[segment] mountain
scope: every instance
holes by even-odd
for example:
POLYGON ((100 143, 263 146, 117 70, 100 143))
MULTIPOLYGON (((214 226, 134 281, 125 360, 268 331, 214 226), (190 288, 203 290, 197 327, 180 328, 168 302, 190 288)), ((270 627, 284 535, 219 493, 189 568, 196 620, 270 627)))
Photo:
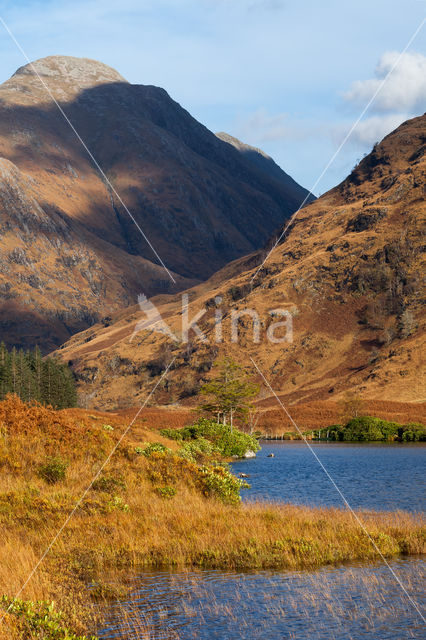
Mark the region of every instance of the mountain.
MULTIPOLYGON (((300 197, 300 187, 296 181, 287 174, 277 165, 273 159, 262 150, 244 143, 238 139, 224 132, 220 132, 215 135, 222 141, 227 143, 237 150, 243 158, 259 171, 265 174, 271 178, 286 186, 288 193, 292 193, 293 197, 296 199, 300 197)), ((306 194, 307 202, 314 200, 311 194, 306 194)))
MULTIPOLYGON (((173 357, 172 369, 160 386, 162 402, 186 401, 208 376, 215 359, 226 353, 241 363, 261 381, 249 357, 252 356, 275 390, 289 403, 333 402, 351 388, 366 398, 387 401, 416 402, 424 399, 424 372, 422 361, 424 350, 425 320, 421 310, 424 303, 424 239, 426 176, 426 115, 406 122, 389 135, 366 156, 343 182, 295 215, 283 237, 262 266, 265 253, 255 252, 228 265, 205 282, 190 289, 190 318, 203 308, 208 310, 198 324, 205 333, 207 342, 199 342, 194 335, 189 344, 174 343, 159 333, 143 329, 132 338, 133 331, 144 315, 136 306, 115 316, 110 327, 96 326, 72 338, 58 353, 73 364, 81 388, 94 405, 107 408, 137 404, 173 357), (278 318, 270 310, 285 309, 292 315, 293 341, 275 344, 265 338, 265 331, 278 318), (230 324, 231 312, 246 309, 257 312, 261 325, 260 344, 253 343, 251 317, 243 315, 239 327, 239 341, 233 343, 230 324), (215 335, 215 313, 217 309, 223 316, 223 342, 217 345, 215 335)), ((178 334, 182 317, 180 296, 160 297, 153 299, 166 323, 178 334)))
POLYGON ((296 210, 308 194, 284 173, 271 177, 199 123, 161 88, 130 84, 112 68, 92 60, 54 56, 23 66, 0 89, 0 329, 5 342, 25 347, 37 342, 48 352, 73 334, 104 318, 136 301, 138 293, 176 292, 205 279, 228 262, 263 245, 276 228, 296 210), (91 153, 105 174, 99 172, 87 150, 91 153), (160 265, 160 255, 171 275, 160 265))

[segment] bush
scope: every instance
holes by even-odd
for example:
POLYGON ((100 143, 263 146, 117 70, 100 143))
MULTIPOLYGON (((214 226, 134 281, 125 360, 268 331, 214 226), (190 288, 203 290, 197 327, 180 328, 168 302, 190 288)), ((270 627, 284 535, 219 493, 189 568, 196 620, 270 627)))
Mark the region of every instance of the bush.
MULTIPOLYGON (((186 428, 178 429, 162 429, 160 432, 163 436, 176 441, 180 441, 184 439, 184 437, 184 431, 186 436, 186 431, 190 428, 184 427, 186 428)), ((189 439, 190 438, 185 438, 185 439, 189 439)))
POLYGON ((179 441, 199 441, 201 438, 203 442, 208 441, 214 446, 215 450, 213 453, 219 453, 224 456, 229 457, 244 457, 245 453, 250 450, 255 452, 260 449, 257 439, 234 428, 232 431, 228 425, 224 425, 208 419, 202 418, 192 425, 184 428, 175 430, 171 429, 165 429, 160 432, 163 436, 179 441))
POLYGON ((139 447, 135 447, 135 453, 143 455, 146 457, 150 457, 154 453, 171 453, 171 450, 167 448, 167 447, 160 443, 152 443, 143 448, 139 447))
POLYGON ((198 458, 201 458, 205 456, 211 456, 215 454, 221 454, 220 449, 204 437, 200 437, 193 441, 186 442, 178 451, 178 455, 188 459, 195 460, 198 458))
POLYGON ((368 416, 362 416, 349 420, 345 426, 335 425, 329 429, 329 436, 331 440, 348 441, 401 441, 405 442, 418 441, 426 441, 426 430, 424 426, 420 424, 412 424, 402 425, 398 423, 384 420, 379 418, 368 416))
POLYGON ((240 489, 250 487, 245 482, 235 477, 226 466, 218 463, 212 463, 201 465, 195 463, 193 459, 166 450, 153 452, 148 458, 147 475, 154 486, 154 490, 165 498, 172 497, 171 491, 183 481, 187 486, 197 490, 207 497, 214 497, 228 503, 238 503, 240 499, 240 489), (161 490, 167 488, 166 492, 161 490))
POLYGON ((192 425, 181 429, 163 429, 160 434, 183 444, 176 454, 163 445, 158 443, 151 444, 139 451, 154 465, 148 471, 148 476, 155 485, 163 484, 167 485, 155 489, 162 497, 167 498, 173 497, 170 493, 178 479, 185 479, 189 486, 193 486, 199 489, 205 496, 217 497, 224 502, 236 504, 241 501, 240 490, 250 485, 235 477, 225 466, 211 461, 214 456, 243 457, 248 450, 256 451, 260 448, 256 438, 237 430, 211 420, 202 418, 192 425), (211 463, 199 466, 195 463, 205 462, 209 458, 211 463))
POLYGON ((107 510, 110 512, 115 510, 124 512, 126 513, 130 511, 129 507, 120 496, 113 496, 109 501, 107 504, 107 510))
POLYGON ((229 431, 224 433, 217 443, 223 454, 222 455, 242 458, 248 451, 252 451, 256 452, 260 447, 257 440, 249 435, 234 430, 232 433, 229 431))
POLYGON ((47 460, 45 464, 41 465, 39 468, 39 474, 44 480, 50 484, 54 484, 65 479, 66 475, 66 471, 69 463, 65 461, 58 457, 54 457, 47 460))
POLYGON ((420 424, 416 423, 409 423, 404 426, 401 436, 402 441, 407 442, 413 442, 426 441, 426 430, 424 426, 420 424))
POLYGON ((165 499, 171 499, 176 495, 177 491, 178 490, 174 487, 170 486, 165 486, 163 487, 158 487, 157 486, 156 491, 160 496, 161 497, 165 499))
POLYGON ((112 474, 103 474, 94 481, 91 488, 96 491, 101 491, 106 493, 113 494, 118 490, 126 490, 126 486, 124 481, 121 476, 115 476, 112 474))
POLYGON ((234 476, 226 469, 222 466, 216 466, 212 467, 206 466, 200 467, 200 477, 203 489, 203 493, 207 496, 217 497, 224 502, 234 504, 241 502, 240 489, 245 488, 249 488, 250 485, 234 476))
MULTIPOLYGON (((17 599, 10 599, 3 595, 0 601, 0 607, 19 621, 20 629, 23 638, 42 638, 45 640, 89 640, 86 636, 76 635, 64 626, 62 620, 62 613, 55 611, 54 603, 24 601, 17 599)), ((90 636, 90 640, 95 640, 95 636, 90 636)))

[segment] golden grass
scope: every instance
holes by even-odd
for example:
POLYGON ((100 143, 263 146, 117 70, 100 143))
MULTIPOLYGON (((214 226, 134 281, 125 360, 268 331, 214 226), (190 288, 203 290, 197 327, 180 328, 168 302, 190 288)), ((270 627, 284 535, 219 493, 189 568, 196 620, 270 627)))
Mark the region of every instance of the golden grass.
MULTIPOLYGON (((329 401, 321 401, 288 405, 285 396, 281 396, 285 405, 289 407, 293 420, 298 424, 302 431, 312 429, 325 428, 335 424, 340 424, 343 420, 341 403, 329 401)), ((363 403, 362 410, 363 415, 368 415, 405 424, 411 422, 424 422, 425 410, 426 406, 424 402, 420 403, 397 402, 366 399, 363 403)), ((277 404, 276 399, 272 397, 259 402, 261 413, 257 426, 264 434, 281 434, 287 432, 294 432, 294 425, 277 404)))
MULTIPOLYGON (((341 403, 329 400, 323 400, 312 402, 301 402, 289 404, 286 395, 281 395, 283 402, 289 409, 293 418, 302 430, 324 428, 334 424, 340 424, 343 420, 341 403)), ((362 410, 363 414, 405 424, 411 422, 423 422, 426 408, 426 402, 401 402, 382 400, 364 399, 362 410)), ((143 414, 145 420, 150 429, 181 428, 190 424, 197 418, 195 399, 185 401, 187 406, 172 406, 146 407, 143 414)), ((289 418, 284 413, 273 396, 269 396, 256 403, 260 414, 255 428, 266 434, 280 435, 287 432, 294 433, 294 426, 289 418)), ((131 420, 137 408, 116 411, 113 415, 119 418, 122 422, 131 420)), ((109 420, 111 415, 105 412, 91 412, 101 419, 109 420)))
MULTIPOLYGON (((172 456, 165 460, 148 459, 135 453, 134 448, 144 442, 166 440, 148 430, 144 422, 139 422, 124 439, 103 474, 115 482, 104 491, 90 489, 46 558, 20 595, 23 599, 56 601, 75 631, 84 632, 93 613, 87 605, 90 598, 85 585, 94 578, 99 582, 98 594, 102 592, 102 573, 113 568, 144 566, 190 566, 233 569, 262 568, 311 568, 342 561, 376 559, 378 553, 351 514, 340 509, 320 509, 263 503, 231 505, 203 496, 196 481, 195 465, 172 456), (178 489, 175 498, 163 499, 155 489, 171 483, 178 489)), ((125 428, 118 417, 110 417, 107 429, 103 418, 78 410, 57 412, 40 407, 29 407, 15 398, 9 398, 0 404, 0 593, 11 597, 18 593, 33 568, 86 489, 125 428), (64 482, 49 484, 39 476, 39 466, 51 455, 59 456, 69 462, 64 482)), ((422 518, 404 513, 370 513, 360 515, 369 533, 385 557, 424 552, 425 537, 422 518)), ((0 623, 0 637, 13 638, 10 615, 0 623)), ((167 441, 171 448, 177 445, 167 441)))

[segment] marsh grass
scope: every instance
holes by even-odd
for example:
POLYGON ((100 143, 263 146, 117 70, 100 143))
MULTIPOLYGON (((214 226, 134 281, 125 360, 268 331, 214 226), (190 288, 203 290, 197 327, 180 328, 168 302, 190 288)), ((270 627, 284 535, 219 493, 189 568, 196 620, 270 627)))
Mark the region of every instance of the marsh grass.
MULTIPOLYGON (((397 638, 420 637, 422 625, 420 617, 383 562, 373 563, 354 563, 323 568, 312 571, 258 572, 246 572, 179 570, 165 574, 153 571, 143 572, 131 579, 133 590, 125 601, 108 608, 101 637, 120 637, 129 640, 145 638, 178 638, 182 629, 184 638, 207 638, 211 629, 211 637, 244 637, 261 639, 271 637, 320 638, 364 637, 369 638, 390 637, 397 638)), ((420 565, 398 559, 391 561, 393 570, 397 572, 407 591, 422 608, 422 579, 420 565)))
MULTIPOLYGON (((322 565, 347 561, 377 559, 378 554, 351 514, 339 509, 319 509, 262 503, 248 504, 229 504, 206 494, 206 487, 201 480, 200 466, 171 453, 155 452, 150 456, 139 455, 134 449, 150 442, 160 442, 173 452, 178 444, 148 430, 145 422, 139 422, 125 437, 108 465, 101 473, 45 559, 19 596, 24 600, 55 602, 69 627, 81 634, 93 627, 96 607, 90 607, 91 595, 87 586, 96 576, 102 594, 102 575, 111 568, 152 567, 203 567, 222 569, 314 568, 322 565), (161 489, 168 487, 166 500, 161 489)), ((95 420, 82 410, 55 411, 38 406, 28 406, 15 397, 8 397, 0 406, 0 593, 12 597, 17 593, 52 539, 91 482, 126 427, 118 417, 107 417, 114 430, 103 430, 101 420, 95 420), (66 476, 53 484, 40 476, 39 467, 52 457, 67 461, 66 476)), ((421 517, 402 513, 368 513, 360 514, 367 529, 383 555, 389 557, 399 554, 417 554, 424 552, 424 529, 421 517)), ((0 638, 36 638, 15 631, 9 613, 0 621, 0 638)))

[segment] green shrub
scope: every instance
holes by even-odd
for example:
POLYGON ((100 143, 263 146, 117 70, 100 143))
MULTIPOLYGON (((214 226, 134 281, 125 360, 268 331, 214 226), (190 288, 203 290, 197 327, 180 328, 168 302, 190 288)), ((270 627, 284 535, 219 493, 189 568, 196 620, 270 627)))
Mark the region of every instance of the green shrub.
POLYGON ((370 416, 361 416, 351 419, 345 426, 339 425, 334 425, 329 428, 329 438, 333 440, 348 441, 401 441, 405 442, 418 441, 426 441, 426 430, 423 425, 413 423, 405 425, 370 416))
POLYGON ((178 490, 174 487, 170 486, 166 486, 162 487, 158 487, 157 486, 156 491, 162 498, 167 499, 171 499, 176 495, 177 491, 178 490))
POLYGON ((185 442, 181 448, 176 452, 181 456, 187 459, 194 460, 201 457, 206 456, 210 456, 221 453, 220 449, 204 437, 200 437, 193 441, 185 442))
POLYGON ((129 512, 130 509, 128 504, 125 503, 123 499, 119 496, 113 496, 109 501, 107 504, 107 510, 110 511, 119 510, 117 511, 129 512))
POLYGON ((368 416, 362 416, 351 419, 346 425, 344 432, 344 440, 376 441, 393 440, 397 434, 398 424, 389 422, 368 416))
POLYGON ((39 474, 44 480, 50 484, 54 484, 65 479, 66 475, 66 471, 68 466, 68 462, 64 461, 59 457, 54 457, 48 459, 45 464, 41 465, 39 468, 39 474))
POLYGON ((193 460, 168 450, 154 452, 148 458, 147 475, 154 486, 154 490, 164 497, 171 497, 170 490, 182 483, 201 492, 204 496, 218 498, 224 502, 235 503, 240 502, 240 489, 249 487, 249 485, 236 477, 230 472, 227 463, 210 462, 200 465, 193 460), (168 488, 164 492, 159 489, 168 488))
POLYGON ((240 489, 250 486, 234 476, 225 465, 213 462, 214 456, 241 457, 249 450, 256 451, 260 448, 256 438, 230 427, 208 419, 200 419, 193 425, 179 429, 163 429, 161 434, 183 444, 176 454, 160 443, 154 443, 141 450, 142 454, 149 458, 154 454, 156 464, 154 468, 149 470, 149 477, 154 484, 167 483, 165 487, 156 488, 157 492, 164 497, 173 497, 168 493, 176 481, 178 476, 184 475, 189 483, 198 487, 204 495, 218 498, 224 502, 237 503, 241 500, 240 489), (206 458, 210 459, 209 463, 197 467, 196 462, 203 462, 206 458))
POLYGON ((405 442, 426 442, 426 429, 423 425, 416 423, 409 423, 404 426, 401 434, 401 440, 405 442))
POLYGON ((235 504, 241 502, 240 489, 251 487, 245 482, 237 478, 222 466, 202 466, 199 470, 204 495, 216 497, 227 503, 235 504))
POLYGON ((135 449, 136 453, 140 453, 146 457, 150 457, 154 453, 172 453, 172 451, 161 443, 152 443, 143 448, 136 447, 135 449))
POLYGON ((45 640, 96 640, 95 636, 88 637, 84 636, 76 635, 63 625, 61 612, 55 611, 54 604, 41 601, 36 602, 13 599, 3 596, 0 601, 0 608, 7 612, 18 619, 23 638, 39 638, 45 640))
POLYGON ((208 419, 202 418, 192 425, 178 430, 166 429, 161 431, 161 434, 178 441, 199 441, 201 438, 203 442, 208 441, 214 446, 215 450, 213 453, 219 453, 227 457, 243 457, 248 450, 256 451, 260 449, 257 439, 236 429, 231 430, 230 425, 224 425, 208 419))
POLYGON ((102 475, 95 480, 92 484, 92 489, 96 491, 101 491, 107 493, 114 494, 118 490, 126 490, 126 485, 122 477, 108 473, 102 475))
MULTIPOLYGON (((186 432, 186 427, 182 429, 163 429, 160 431, 161 435, 170 439, 179 441, 184 439, 183 433, 186 432)), ((184 438, 187 439, 191 439, 189 438, 184 438)))

